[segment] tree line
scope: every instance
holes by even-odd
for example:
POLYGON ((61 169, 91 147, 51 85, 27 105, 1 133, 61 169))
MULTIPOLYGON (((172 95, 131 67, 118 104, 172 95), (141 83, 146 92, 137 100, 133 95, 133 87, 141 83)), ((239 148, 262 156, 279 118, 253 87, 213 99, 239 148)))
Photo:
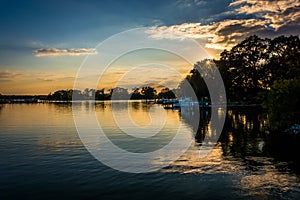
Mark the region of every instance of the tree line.
POLYGON ((59 90, 49 94, 47 97, 48 100, 63 101, 71 101, 72 99, 79 100, 126 100, 130 99, 135 100, 149 100, 153 99, 160 98, 170 99, 175 98, 174 92, 168 88, 163 88, 158 94, 154 87, 149 86, 145 86, 141 88, 133 88, 130 93, 127 88, 117 87, 111 89, 105 90, 105 88, 99 89, 91 89, 87 88, 82 91, 78 90, 71 89, 63 90, 59 90))

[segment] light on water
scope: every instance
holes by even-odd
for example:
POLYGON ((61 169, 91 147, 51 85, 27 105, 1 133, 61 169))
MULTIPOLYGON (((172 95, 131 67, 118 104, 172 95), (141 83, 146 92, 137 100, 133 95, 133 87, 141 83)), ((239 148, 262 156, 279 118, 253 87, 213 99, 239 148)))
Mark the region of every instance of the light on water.
MULTIPOLYGON (((199 158, 199 150, 203 143, 205 136, 210 137, 214 135, 210 126, 210 110, 201 110, 200 115, 199 128, 194 127, 190 121, 191 117, 186 113, 175 110, 161 110, 158 104, 147 104, 143 102, 118 102, 114 108, 110 101, 105 102, 97 102, 95 106, 96 118, 109 139, 116 145, 129 152, 141 153, 154 152, 166 145, 174 138, 181 125, 186 133, 192 136, 193 140, 189 149, 175 161, 160 170, 149 173, 134 174, 117 171, 104 165, 92 156, 83 145, 77 133, 73 119, 72 105, 65 103, 57 104, 53 103, 45 104, 9 104, 1 105, 0 112, 0 199, 24 198, 51 199, 59 197, 65 199, 97 197, 95 198, 114 199, 126 198, 133 199, 151 199, 155 198, 168 199, 170 195, 179 199, 203 199, 211 197, 237 199, 245 197, 252 199, 270 198, 281 199, 295 199, 300 198, 300 185, 298 168, 288 160, 283 160, 273 148, 267 138, 268 134, 264 130, 267 123, 267 115, 262 111, 242 110, 229 110, 226 119, 226 124, 217 144, 205 158, 199 158), (161 130, 156 134, 149 137, 137 137, 125 134, 124 130, 133 130, 129 126, 123 130, 118 127, 112 112, 114 109, 121 119, 129 114, 133 124, 140 126, 143 133, 149 133, 149 124, 156 124, 159 128, 163 124, 161 130), (45 193, 52 194, 46 197, 45 193)), ((91 102, 78 102, 76 108, 81 110, 87 115, 91 114, 91 102)), ((151 164, 166 163, 164 156, 158 157, 151 164)), ((126 163, 129 167, 133 163, 126 163)))

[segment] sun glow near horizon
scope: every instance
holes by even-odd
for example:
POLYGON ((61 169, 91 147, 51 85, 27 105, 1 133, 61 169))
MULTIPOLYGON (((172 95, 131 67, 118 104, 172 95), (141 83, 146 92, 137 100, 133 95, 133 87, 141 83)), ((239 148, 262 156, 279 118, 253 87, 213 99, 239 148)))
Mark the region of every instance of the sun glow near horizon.
MULTIPOLYGON (((17 5, 7 2, 1 7, 2 16, 0 23, 5 28, 0 34, 0 94, 47 94, 56 90, 73 88, 76 74, 86 56, 95 56, 108 53, 97 51, 97 44, 118 33, 140 27, 147 27, 147 33, 150 39, 163 43, 165 39, 180 42, 187 38, 191 38, 197 41, 206 52, 206 57, 199 56, 198 61, 208 57, 218 59, 222 50, 229 49, 247 37, 254 34, 259 36, 272 38, 282 35, 299 35, 299 1, 290 0, 282 1, 273 1, 269 0, 263 1, 242 0, 226 1, 192 1, 188 1, 141 2, 137 4, 133 2, 121 2, 117 4, 109 2, 103 3, 97 1, 76 3, 72 2, 66 5, 53 2, 36 3, 29 6, 25 2, 21 2, 17 5), (37 10, 43 11, 43 17, 41 18, 37 10), (71 10, 80 10, 83 15, 79 14, 71 10), (130 7, 135 7, 136 12, 131 12, 130 7), (9 10, 15 10, 14 17, 9 10), (114 12, 120 8, 123 12, 114 12), (154 10, 149 13, 149 6, 154 10)), ((115 86, 116 79, 121 77, 128 67, 138 67, 139 63, 145 64, 157 61, 161 64, 172 67, 184 76, 191 70, 194 63, 188 65, 169 56, 156 54, 145 53, 138 58, 136 56, 133 61, 123 59, 123 63, 115 63, 115 70, 106 70, 107 76, 99 88, 111 88, 115 86)), ((123 48, 118 44, 114 44, 109 53, 113 53, 114 49, 123 48)), ((155 70, 152 75, 148 72, 149 76, 156 77, 155 70)), ((126 39, 122 45, 126 45, 126 39)), ((191 51, 191 54, 199 53, 191 51)), ((133 83, 127 86, 132 87, 133 83)))

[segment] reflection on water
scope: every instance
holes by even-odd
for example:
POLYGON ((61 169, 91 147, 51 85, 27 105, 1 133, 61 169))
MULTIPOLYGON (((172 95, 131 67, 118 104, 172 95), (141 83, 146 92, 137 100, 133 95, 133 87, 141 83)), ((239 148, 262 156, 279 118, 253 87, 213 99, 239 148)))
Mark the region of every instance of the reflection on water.
POLYGON ((97 102, 95 108, 98 121, 107 137, 115 144, 119 147, 128 151, 138 153, 151 152, 161 148, 170 142, 176 134, 180 124, 180 119, 177 111, 169 110, 165 112, 162 107, 156 104, 151 104, 143 102, 135 101, 128 103, 125 100, 112 103, 108 102, 97 102), (149 137, 140 137, 143 134, 149 137))
MULTIPOLYGON (((271 139, 267 128, 268 124, 267 114, 258 108, 246 109, 242 108, 230 109, 227 113, 225 126, 217 144, 209 155, 204 158, 199 159, 199 149, 204 143, 205 137, 214 137, 215 133, 210 125, 211 111, 207 110, 200 110, 200 121, 195 120, 193 112, 165 110, 164 115, 160 114, 159 105, 147 104, 143 102, 125 102, 119 101, 114 106, 109 102, 97 102, 95 108, 97 119, 111 140, 121 148, 134 152, 144 152, 153 151, 169 143, 182 123, 186 126, 187 134, 193 134, 195 139, 193 145, 177 161, 155 173, 145 174, 130 174, 118 172, 103 165, 93 158, 83 146, 76 132, 73 120, 71 104, 10 104, 0 105, 0 198, 47 198, 52 199, 58 197, 66 199, 70 198, 139 199, 151 199, 155 198, 168 199, 184 199, 221 198, 238 199, 244 197, 258 199, 300 199, 300 183, 298 165, 294 164, 299 158, 286 159, 279 152, 285 149, 284 145, 279 146, 271 139), (112 112, 114 108, 121 117, 129 113, 132 121, 141 127, 146 127, 152 123, 158 123, 165 119, 164 126, 158 134, 146 139, 126 135, 117 125, 112 112), (156 121, 151 119, 155 115, 156 121)), ((91 112, 93 102, 77 102, 73 108, 91 112)))
MULTIPOLYGON (((218 143, 213 150, 210 155, 200 160, 197 152, 205 137, 211 135, 210 122, 210 112, 206 110, 201 110, 201 118, 195 139, 195 146, 180 159, 174 163, 173 167, 168 168, 167 171, 175 172, 176 171, 183 173, 190 173, 233 174, 241 179, 235 183, 241 187, 240 195, 244 197, 255 197, 259 199, 274 196, 278 198, 286 198, 291 193, 295 192, 299 194, 300 190, 300 180, 298 175, 294 174, 292 167, 289 162, 277 159, 269 141, 271 136, 267 129, 268 125, 267 113, 260 109, 238 108, 240 109, 232 109, 228 111, 224 128, 218 143)), ((185 122, 189 123, 192 120, 191 115, 184 114, 183 117, 185 122)), ((293 161, 298 162, 299 157, 293 157, 293 161)), ((283 144, 276 148, 286 148, 283 144)))

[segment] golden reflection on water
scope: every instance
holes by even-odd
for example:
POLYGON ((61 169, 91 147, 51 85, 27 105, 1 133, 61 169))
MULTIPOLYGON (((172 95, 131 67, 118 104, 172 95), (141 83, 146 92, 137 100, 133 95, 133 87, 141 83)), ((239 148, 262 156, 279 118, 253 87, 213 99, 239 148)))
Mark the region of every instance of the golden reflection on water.
MULTIPOLYGON (((210 175, 222 174, 231 175, 237 177, 236 187, 242 191, 243 196, 257 197, 258 199, 265 198, 273 192, 282 193, 284 198, 285 191, 291 191, 299 192, 300 184, 299 176, 294 174, 288 170, 288 163, 276 160, 264 154, 266 143, 260 135, 268 124, 267 116, 263 115, 255 115, 236 112, 229 109, 227 119, 226 129, 221 139, 208 156, 203 158, 199 158, 199 147, 202 143, 204 137, 209 137, 213 135, 210 125, 209 119, 210 115, 205 112, 202 113, 198 133, 194 136, 197 138, 192 146, 179 159, 160 171, 166 173, 199 174, 212 174, 210 175)), ((17 129, 22 131, 14 133, 18 136, 23 135, 31 137, 44 152, 57 152, 64 153, 68 151, 77 152, 82 145, 74 126, 71 104, 8 104, 0 106, 0 123, 8 129, 17 129)), ((132 102, 129 104, 120 104, 117 108, 118 112, 128 112, 135 123, 141 126, 146 126, 151 122, 149 111, 152 105, 139 102, 132 102)), ((181 123, 195 131, 195 127, 188 121, 194 119, 190 116, 189 120, 184 120, 183 114, 172 110, 166 110, 165 135, 161 135, 156 139, 169 141, 172 137, 165 136, 173 136, 181 123)), ((112 107, 110 102, 97 102, 95 108, 96 114, 99 122, 106 130, 110 130, 109 134, 113 135, 118 132, 114 117, 112 114, 112 107)), ((87 112, 91 112, 91 103, 80 102, 74 109, 83 109, 87 112)), ((157 115, 159 120, 164 120, 162 115, 157 115)), ((161 162, 164 158, 163 156, 155 162, 161 162)), ((143 143, 140 147, 144 148, 143 143)))
POLYGON ((239 165, 232 163, 228 160, 223 159, 223 153, 220 142, 213 149, 207 156, 203 158, 199 158, 199 146, 195 145, 192 147, 181 156, 178 160, 173 163, 171 168, 164 169, 161 171, 168 172, 193 173, 203 173, 207 174, 226 173, 232 174, 238 172, 242 172, 243 168, 241 165, 239 165))
POLYGON ((83 146, 76 132, 72 114, 72 108, 70 103, 54 103, 52 104, 8 104, 2 105, 3 109, 0 115, 0 123, 10 130, 18 130, 10 137, 24 137, 33 141, 38 145, 40 152, 35 153, 52 152, 61 152, 78 151, 79 147, 83 146))
POLYGON ((169 173, 196 174, 212 174, 210 175, 223 174, 237 176, 236 187, 239 188, 239 195, 246 197, 250 196, 264 199, 272 194, 275 190, 283 196, 286 191, 295 191, 300 192, 299 185, 300 178, 287 172, 285 173, 279 170, 280 166, 285 167, 289 164, 285 162, 277 162, 276 164, 272 158, 251 156, 243 158, 238 158, 231 156, 224 156, 221 143, 218 143, 207 157, 203 158, 199 158, 199 149, 196 145, 187 151, 176 161, 169 167, 161 170, 162 172, 169 173), (258 163, 258 166, 246 164, 250 162, 258 163))
MULTIPOLYGON (((264 165, 261 166, 255 171, 250 174, 247 174, 242 177, 241 176, 240 187, 246 191, 245 195, 258 196, 262 197, 271 195, 274 191, 273 188, 277 188, 281 194, 289 190, 296 190, 300 191, 298 187, 299 187, 299 179, 295 176, 290 176, 289 174, 280 172, 278 170, 266 157, 264 160, 264 165)), ((263 158, 258 158, 252 157, 251 159, 258 160, 263 158)), ((283 161, 282 165, 287 165, 283 161)))
POLYGON ((56 126, 65 125, 63 126, 73 127, 73 122, 71 109, 70 105, 48 104, 4 104, 5 108, 0 116, 1 123, 7 126, 11 126, 28 128, 44 126, 48 126, 52 124, 56 126))
MULTIPOLYGON (((120 115, 125 118, 126 117, 131 119, 135 124, 137 128, 147 126, 153 121, 165 123, 164 127, 174 130, 178 129, 180 124, 180 116, 178 115, 178 111, 170 110, 165 110, 165 115, 155 113, 160 106, 156 104, 151 103, 139 102, 119 102, 113 104, 108 101, 106 102, 96 103, 96 108, 95 106, 96 114, 99 124, 103 127, 114 127, 114 129, 118 129, 118 125, 115 120, 122 120, 122 118, 117 118, 113 115, 120 115), (154 114, 152 117, 149 113, 152 107, 154 114)), ((152 126, 156 126, 155 122, 152 126)), ((123 120, 128 120, 127 118, 123 120)))
POLYGON ((247 197, 256 197, 263 200, 274 193, 284 196, 286 191, 295 191, 300 192, 300 177, 287 170, 289 165, 287 162, 275 160, 271 157, 265 155, 266 142, 261 138, 268 124, 267 114, 253 113, 247 111, 244 112, 228 110, 227 123, 225 126, 226 131, 223 132, 221 139, 208 156, 199 159, 199 147, 202 143, 204 137, 210 137, 212 134, 210 127, 210 122, 205 122, 205 117, 200 120, 200 124, 205 127, 200 127, 198 132, 200 140, 196 140, 193 146, 169 167, 161 171, 168 173, 180 173, 185 174, 189 173, 196 174, 224 174, 234 176, 238 178, 235 183, 240 195, 247 197))

